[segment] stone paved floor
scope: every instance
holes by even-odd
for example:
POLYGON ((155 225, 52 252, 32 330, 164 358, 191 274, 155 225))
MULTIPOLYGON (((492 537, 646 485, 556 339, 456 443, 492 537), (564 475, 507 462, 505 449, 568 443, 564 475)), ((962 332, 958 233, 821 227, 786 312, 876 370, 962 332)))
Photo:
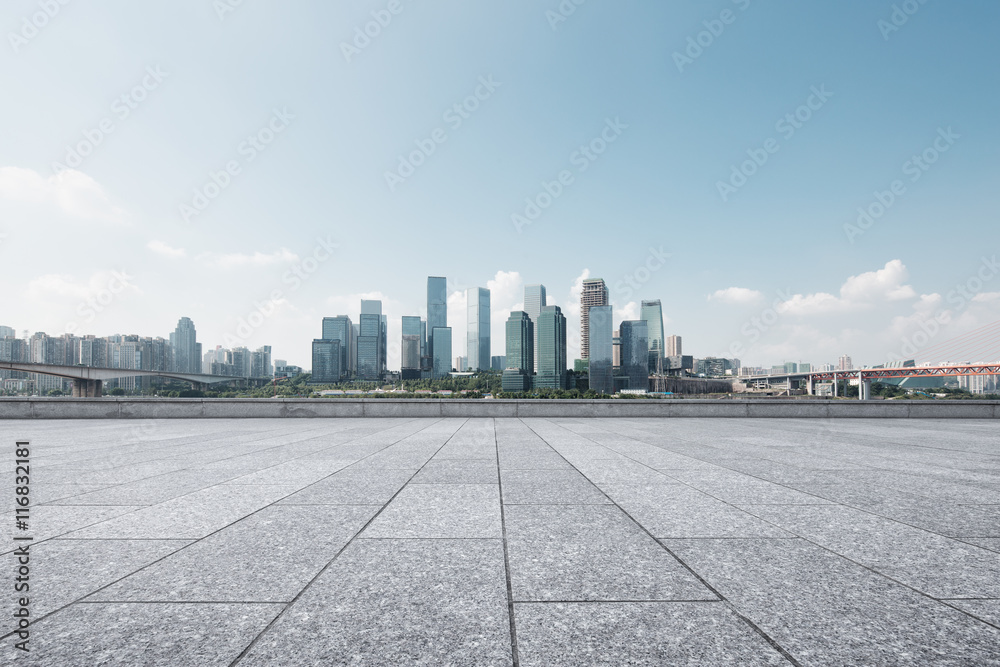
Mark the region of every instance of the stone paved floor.
MULTIPOLYGON (((0 661, 61 667, 72 665, 514 665, 1000 665, 1000 425, 981 421, 528 419, 244 420, 3 422, 5 489, 1 578, 13 577, 13 440, 30 436, 31 447, 31 654, 16 651, 8 633, 0 661)), ((4 630, 10 630, 15 594, 3 584, 4 630)))

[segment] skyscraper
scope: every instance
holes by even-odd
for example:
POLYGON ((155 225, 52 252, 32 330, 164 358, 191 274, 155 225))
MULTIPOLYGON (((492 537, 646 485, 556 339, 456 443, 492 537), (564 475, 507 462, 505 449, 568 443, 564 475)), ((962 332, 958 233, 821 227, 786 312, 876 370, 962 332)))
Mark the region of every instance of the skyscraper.
POLYGON ((682 336, 673 335, 666 338, 665 348, 665 352, 664 356, 669 357, 682 355, 682 336))
POLYGON ((450 327, 437 327, 432 332, 432 338, 435 342, 434 346, 433 367, 433 377, 438 378, 447 377, 451 371, 452 365, 452 331, 450 327))
POLYGON ((845 354, 840 357, 838 361, 838 371, 843 370, 853 370, 853 362, 850 356, 845 354))
POLYGON ((312 343, 312 374, 310 382, 315 384, 339 382, 341 375, 340 363, 342 358, 341 351, 341 341, 337 339, 330 340, 326 339, 314 339, 312 343))
POLYGON ((660 300, 642 300, 640 319, 647 322, 647 326, 649 350, 649 368, 653 373, 661 367, 662 359, 665 355, 665 342, 664 337, 662 308, 660 300))
POLYGON ((174 372, 200 373, 202 357, 201 344, 197 343, 195 326, 189 317, 181 317, 174 332, 170 334, 170 342, 174 352, 174 372))
POLYGON ((643 320, 635 320, 631 321, 623 321, 620 326, 622 372, 629 378, 629 389, 647 391, 649 386, 648 343, 647 323, 643 320))
MULTIPOLYGON (((524 311, 528 316, 535 327, 537 327, 537 323, 541 308, 547 305, 546 289, 544 285, 539 284, 535 285, 526 285, 524 289, 524 311)), ((529 375, 537 370, 538 354, 538 343, 535 337, 533 356, 535 367, 528 370, 529 375)))
POLYGON ((491 361, 491 337, 490 290, 483 288, 469 288, 466 293, 467 301, 467 362, 469 370, 489 370, 491 361))
POLYGON ((608 291, 603 279, 588 279, 583 281, 581 296, 581 340, 580 349, 581 359, 589 359, 589 322, 588 313, 590 307, 608 305, 608 291))
POLYGON ((528 314, 523 311, 512 311, 505 325, 506 353, 506 364, 507 368, 503 370, 502 381, 502 387, 504 391, 520 392, 529 389, 531 385, 532 370, 535 366, 534 359, 534 325, 528 314))
POLYGON ((428 334, 427 351, 428 356, 433 360, 435 356, 433 346, 434 330, 438 328, 447 328, 447 279, 443 277, 427 277, 427 330, 428 334))
POLYGON ((382 370, 384 363, 382 358, 383 342, 383 318, 381 312, 381 301, 375 300, 361 300, 360 329, 357 341, 358 358, 357 363, 357 377, 362 380, 377 381, 382 379, 382 370))
POLYGON ((558 306, 545 306, 541 310, 536 331, 540 358, 538 364, 538 373, 535 377, 535 386, 556 389, 566 389, 567 368, 566 361, 566 319, 558 306))
POLYGON ((402 321, 401 367, 401 379, 419 379, 420 375, 421 339, 422 322, 420 317, 412 316, 403 316, 402 321))
POLYGON ((322 324, 322 340, 340 340, 339 351, 340 357, 339 367, 342 379, 352 376, 355 371, 351 351, 354 346, 354 328, 350 317, 346 315, 339 315, 335 317, 324 317, 322 324))
POLYGON ((614 393, 613 378, 613 342, 612 305, 591 306, 589 310, 589 331, 590 341, 589 378, 590 388, 600 393, 607 394, 614 393))

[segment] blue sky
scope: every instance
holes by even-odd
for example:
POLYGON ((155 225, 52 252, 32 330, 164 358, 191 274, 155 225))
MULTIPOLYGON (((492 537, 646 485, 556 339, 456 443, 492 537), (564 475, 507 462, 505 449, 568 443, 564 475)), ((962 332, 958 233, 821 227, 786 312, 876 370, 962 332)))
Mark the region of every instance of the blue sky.
POLYGON ((358 314, 361 296, 383 298, 390 323, 390 366, 398 365, 400 316, 424 313, 426 275, 447 275, 457 354, 464 348, 464 287, 493 287, 493 354, 503 354, 502 320, 521 303, 524 283, 542 283, 570 318, 571 360, 579 327, 576 294, 583 276, 606 278, 620 318, 635 318, 640 299, 662 299, 669 333, 683 336, 689 355, 739 356, 745 363, 831 362, 845 352, 861 363, 878 363, 1000 319, 1000 279, 990 263, 1000 244, 996 226, 1000 99, 995 83, 1000 5, 987 1, 895 3, 866 1, 562 2, 552 0, 491 3, 245 1, 69 2, 39 19, 44 3, 16 0, 4 5, 1 55, 0 258, 5 270, 0 323, 29 331, 167 335, 181 315, 193 318, 205 347, 272 344, 275 356, 305 366, 323 315, 358 314), (421 165, 390 187, 385 176, 422 144, 421 165), (530 224, 515 225, 512 215, 525 215, 526 199, 548 204, 530 224), (96 143, 74 168, 66 149, 96 143), (866 226, 858 226, 859 207, 879 213, 866 226), (924 169, 910 160, 926 152, 936 160, 924 169), (580 149, 593 141, 602 154, 581 158, 580 149), (734 167, 753 175, 731 181, 734 167), (354 42, 366 28, 376 36, 354 42))

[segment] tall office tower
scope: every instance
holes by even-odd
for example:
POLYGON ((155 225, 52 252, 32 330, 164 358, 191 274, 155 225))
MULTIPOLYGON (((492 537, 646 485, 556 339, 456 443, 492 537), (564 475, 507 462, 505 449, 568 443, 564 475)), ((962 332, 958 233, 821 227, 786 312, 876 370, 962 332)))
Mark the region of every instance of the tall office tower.
POLYGON ((15 338, 15 331, 13 328, 6 326, 0 326, 0 338, 15 338))
MULTIPOLYGON (((547 305, 546 289, 544 285, 539 284, 535 285, 526 285, 524 291, 524 311, 530 319, 533 325, 537 328, 537 323, 541 308, 547 305)), ((529 370, 529 375, 537 371, 538 355, 538 343, 537 338, 535 338, 533 355, 535 367, 529 370)))
POLYGON ((361 300, 361 312, 359 320, 360 330, 357 341, 358 357, 358 367, 357 376, 359 380, 377 381, 382 379, 381 370, 384 364, 381 358, 382 346, 383 319, 381 312, 381 301, 375 300, 361 300))
POLYGON ((402 316, 401 368, 401 379, 419 379, 420 375, 421 349, 421 338, 422 322, 420 317, 412 316, 402 316))
POLYGON ((506 356, 500 355, 501 356, 493 355, 491 358, 491 371, 503 371, 506 367, 506 356))
POLYGON ((536 332, 539 342, 539 354, 538 373, 535 378, 535 386, 540 388, 545 387, 555 389, 566 389, 567 372, 566 357, 566 319, 558 306, 544 306, 541 311, 536 332))
POLYGON ((613 380, 613 342, 612 305, 590 307, 589 314, 590 353, 589 362, 589 378, 590 388, 602 394, 609 394, 614 393, 613 380))
POLYGON ((621 345, 620 330, 613 330, 613 353, 612 357, 613 361, 613 367, 620 370, 621 364, 621 345))
POLYGON ((202 360, 201 344, 197 343, 195 326, 189 317, 181 317, 174 332, 170 334, 170 343, 174 352, 174 371, 188 373, 200 373, 202 360))
POLYGON ((673 335, 666 338, 665 345, 665 357, 679 356, 682 355, 682 336, 673 335))
POLYGON ((657 372, 662 369, 662 360, 665 355, 665 344, 661 300, 642 300, 640 319, 646 321, 649 340, 649 367, 651 372, 657 372))
POLYGON ((623 321, 620 326, 622 366, 623 374, 629 378, 628 383, 629 389, 647 391, 649 386, 648 345, 648 334, 647 323, 643 320, 635 320, 631 321, 623 321))
POLYGON ((350 352, 349 353, 349 375, 352 377, 357 377, 358 367, 358 347, 357 345, 360 334, 360 322, 352 324, 353 333, 350 352))
POLYGON ((590 307, 608 305, 608 290, 603 279, 588 279, 583 282, 581 297, 581 340, 580 349, 581 359, 589 359, 589 325, 588 312, 590 307))
POLYGON ((837 371, 848 370, 853 370, 853 363, 851 358, 845 354, 839 358, 837 371))
POLYGON ((341 375, 340 363, 342 356, 340 350, 342 342, 338 339, 314 339, 312 345, 312 374, 310 382, 314 384, 339 382, 341 375))
POLYGON ((490 369, 491 345, 491 294, 489 289, 481 288, 471 288, 466 291, 467 303, 467 360, 469 371, 486 370, 490 369))
POLYGON ((506 391, 521 392, 530 388, 532 372, 536 365, 534 359, 535 339, 533 322, 528 313, 524 311, 512 311, 505 325, 506 353, 506 365, 502 377, 502 389, 506 391))
POLYGON ((382 313, 381 318, 380 343, 379 350, 380 358, 379 375, 380 379, 385 379, 387 372, 387 353, 388 349, 387 334, 387 315, 382 313))
POLYGON ((349 377, 353 374, 351 351, 353 346, 354 328, 350 317, 346 315, 339 315, 335 317, 324 317, 322 324, 322 340, 337 340, 341 342, 339 350, 341 357, 339 367, 342 375, 341 379, 349 377))
POLYGON ((274 373, 271 363, 271 346, 262 346, 251 353, 251 377, 258 378, 266 378, 273 377, 274 373))
POLYGON ((447 279, 443 277, 427 277, 427 329, 428 335, 427 354, 431 359, 433 368, 433 360, 436 356, 433 347, 434 330, 438 328, 447 328, 447 279))
POLYGON ((431 331, 433 342, 434 340, 433 355, 432 378, 438 378, 447 377, 451 371, 452 365, 452 331, 450 327, 437 327, 431 331))

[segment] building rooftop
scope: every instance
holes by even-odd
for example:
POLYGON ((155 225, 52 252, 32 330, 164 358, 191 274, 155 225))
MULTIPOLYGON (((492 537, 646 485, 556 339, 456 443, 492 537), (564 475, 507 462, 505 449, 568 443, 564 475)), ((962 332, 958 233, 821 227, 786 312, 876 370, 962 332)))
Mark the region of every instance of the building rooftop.
MULTIPOLYGON (((1000 426, 986 420, 624 419, 237 419, 3 422, 8 442, 30 435, 31 485, 30 534, 30 654, 15 650, 16 635, 5 636, 4 662, 20 665, 514 665, 868 665, 1000 665, 1000 426)), ((5 551, 12 552, 14 520, 5 521, 5 551)), ((7 591, 8 619, 15 602, 7 591)))

